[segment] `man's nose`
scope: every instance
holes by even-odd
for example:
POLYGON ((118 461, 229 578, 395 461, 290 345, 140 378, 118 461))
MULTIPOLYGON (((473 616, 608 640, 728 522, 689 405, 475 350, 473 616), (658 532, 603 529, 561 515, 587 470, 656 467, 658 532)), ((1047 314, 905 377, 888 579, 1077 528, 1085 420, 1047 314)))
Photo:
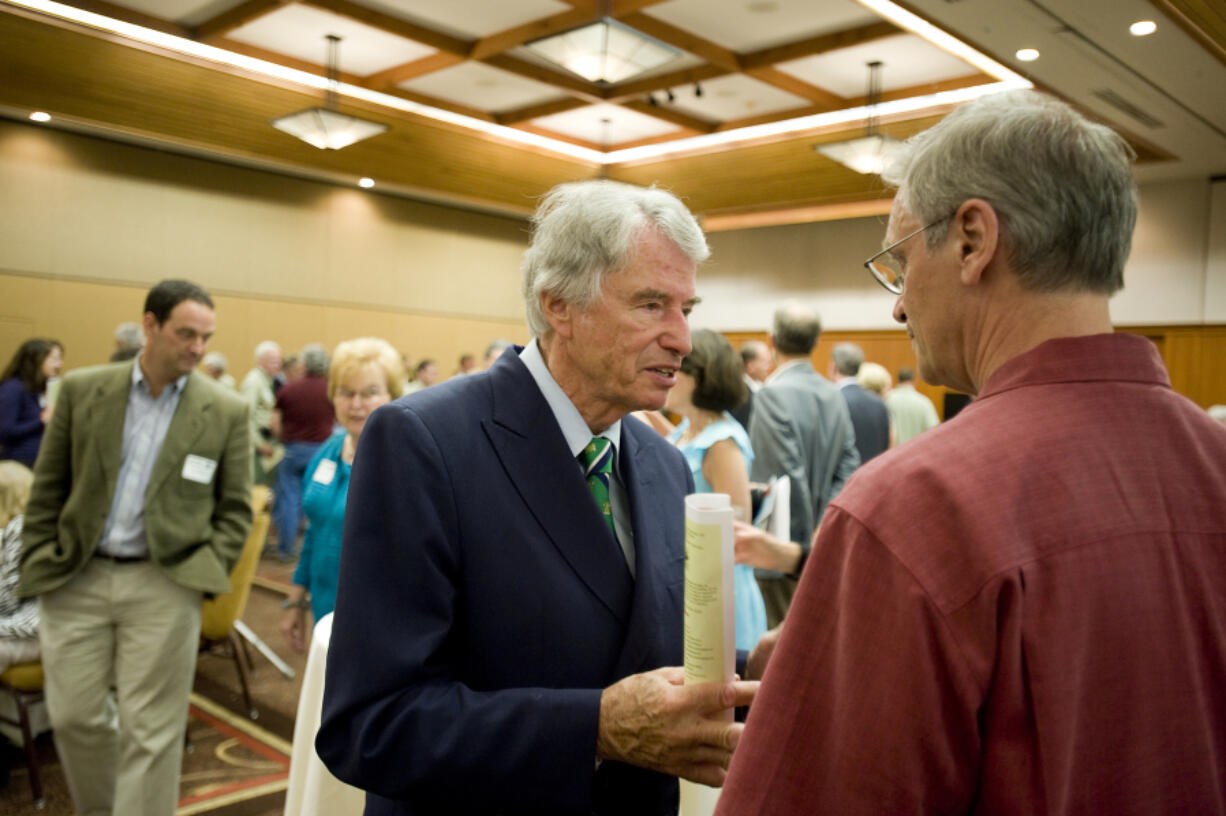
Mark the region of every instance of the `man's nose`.
POLYGON ((664 333, 661 339, 661 346, 683 357, 689 354, 692 349, 688 319, 687 315, 681 309, 677 309, 672 312, 664 333))
POLYGON ((899 295, 896 299, 892 313, 893 318, 899 323, 906 324, 907 318, 902 295, 899 295))

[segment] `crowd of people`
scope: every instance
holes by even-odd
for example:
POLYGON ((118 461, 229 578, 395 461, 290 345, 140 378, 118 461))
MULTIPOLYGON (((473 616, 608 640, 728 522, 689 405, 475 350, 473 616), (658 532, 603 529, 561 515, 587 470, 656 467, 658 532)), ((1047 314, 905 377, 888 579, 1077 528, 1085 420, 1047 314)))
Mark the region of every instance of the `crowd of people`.
POLYGON ((75 805, 82 813, 173 814, 202 597, 224 591, 250 525, 252 484, 273 487, 278 558, 297 562, 280 627, 293 649, 304 650, 312 621, 334 615, 317 754, 338 778, 366 791, 366 814, 676 814, 681 779, 724 788, 716 813, 1226 813, 1226 406, 1203 410, 1174 392, 1153 344, 1113 330, 1106 303, 1121 286, 1137 210, 1128 148, 1118 135, 1039 92, 1009 92, 972 101, 910 141, 884 178, 898 188, 881 250, 864 265, 893 296, 924 381, 975 397, 955 420, 942 423, 908 367, 891 373, 850 342, 835 344, 825 376, 812 365, 822 322, 809 303, 781 302, 766 338, 734 347, 717 331, 689 329, 707 244, 696 218, 669 192, 603 180, 560 184, 540 202, 521 271, 530 342, 495 341, 441 384, 434 360, 412 366, 385 340, 369 337, 305 347, 291 360, 269 339, 236 389, 224 356, 205 353, 216 322, 211 296, 191 281, 163 281, 149 290, 139 324, 116 331, 115 363, 62 373, 63 346, 38 338, 21 345, 0 382, 0 467, 0 665, 42 658, 54 739, 75 805), (683 684, 684 496, 696 492, 727 493, 734 511, 736 677, 721 683, 683 684), (780 476, 789 478, 787 535, 755 526, 755 507, 780 476))

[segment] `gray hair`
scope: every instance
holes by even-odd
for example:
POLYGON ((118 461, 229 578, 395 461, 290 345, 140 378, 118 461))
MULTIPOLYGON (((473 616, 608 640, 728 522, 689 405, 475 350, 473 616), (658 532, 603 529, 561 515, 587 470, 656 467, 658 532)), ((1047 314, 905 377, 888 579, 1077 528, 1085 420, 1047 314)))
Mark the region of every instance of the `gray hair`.
POLYGON ((123 322, 118 325, 114 334, 114 338, 118 347, 124 350, 139 350, 143 347, 144 337, 142 327, 134 322, 123 322))
POLYGON ((855 376, 864 362, 864 353, 858 345, 848 342, 836 344, 832 351, 832 357, 839 374, 846 376, 855 376))
POLYGON ((821 333, 821 320, 817 313, 798 301, 788 301, 775 312, 772 333, 772 338, 778 353, 788 355, 807 355, 811 353, 821 333))
POLYGON ((206 368, 212 368, 224 373, 228 367, 228 360, 220 351, 213 351, 206 354, 202 360, 202 365, 206 368))
MULTIPOLYGON (((1137 212, 1137 193, 1130 167, 1136 153, 1109 127, 1090 122, 1063 102, 1032 90, 991 94, 959 107, 936 126, 909 139, 901 156, 882 176, 889 183, 900 187, 901 203, 921 225, 951 217, 965 200, 979 197, 991 204, 1002 226, 1002 250, 1024 288, 1033 291, 1083 291, 1111 294, 1123 287, 1123 267, 1129 253, 1137 212)), ((946 234, 935 229, 927 234, 928 247, 935 248, 946 234)))
POLYGON ((270 340, 266 340, 259 343, 255 348, 254 357, 257 360, 270 353, 281 354, 281 347, 274 341, 270 340))
POLYGON ((328 352, 322 344, 313 343, 305 346, 302 351, 301 358, 307 375, 318 376, 327 375, 329 363, 328 352))
POLYGON ((533 219, 533 237, 522 263, 522 291, 526 304, 527 322, 533 337, 543 337, 551 330, 540 304, 540 296, 546 292, 583 309, 600 299, 605 274, 626 268, 631 263, 637 237, 644 229, 654 229, 673 243, 697 265, 710 256, 706 240, 694 217, 673 194, 654 188, 646 188, 605 180, 564 183, 552 189, 543 199, 533 219))

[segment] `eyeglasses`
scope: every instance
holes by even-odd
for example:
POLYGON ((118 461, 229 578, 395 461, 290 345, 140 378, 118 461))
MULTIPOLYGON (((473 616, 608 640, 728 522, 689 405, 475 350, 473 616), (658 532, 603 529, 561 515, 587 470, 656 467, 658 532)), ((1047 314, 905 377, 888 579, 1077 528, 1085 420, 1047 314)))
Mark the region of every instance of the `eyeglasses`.
POLYGON ((335 392, 335 397, 349 401, 352 401, 360 397, 370 401, 389 396, 386 390, 376 385, 361 391, 354 391, 350 389, 342 387, 338 387, 335 392))
POLYGON ((877 281, 888 291, 894 294, 902 294, 904 285, 904 273, 898 260, 892 253, 897 247, 921 233, 950 219, 953 215, 948 215, 932 222, 899 239, 864 262, 864 265, 877 281))

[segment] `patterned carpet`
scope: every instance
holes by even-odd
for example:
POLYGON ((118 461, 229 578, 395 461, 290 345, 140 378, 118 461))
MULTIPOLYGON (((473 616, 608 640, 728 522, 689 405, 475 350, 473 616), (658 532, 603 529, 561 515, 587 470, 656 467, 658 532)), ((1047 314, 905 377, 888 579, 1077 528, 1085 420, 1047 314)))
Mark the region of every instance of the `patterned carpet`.
MULTIPOLYGON (((178 816, 207 813, 211 816, 281 816, 285 802, 293 724, 306 656, 293 653, 279 633, 281 588, 288 585, 294 567, 269 558, 261 561, 257 579, 242 620, 296 672, 294 680, 288 680, 254 649, 250 688, 258 720, 246 716, 233 659, 207 653, 200 655, 188 723, 189 746, 184 756, 178 816)), ((16 751, 9 784, 0 790, 0 812, 6 816, 71 816, 73 808, 49 732, 36 739, 46 803, 43 810, 34 808, 24 756, 16 751)))

